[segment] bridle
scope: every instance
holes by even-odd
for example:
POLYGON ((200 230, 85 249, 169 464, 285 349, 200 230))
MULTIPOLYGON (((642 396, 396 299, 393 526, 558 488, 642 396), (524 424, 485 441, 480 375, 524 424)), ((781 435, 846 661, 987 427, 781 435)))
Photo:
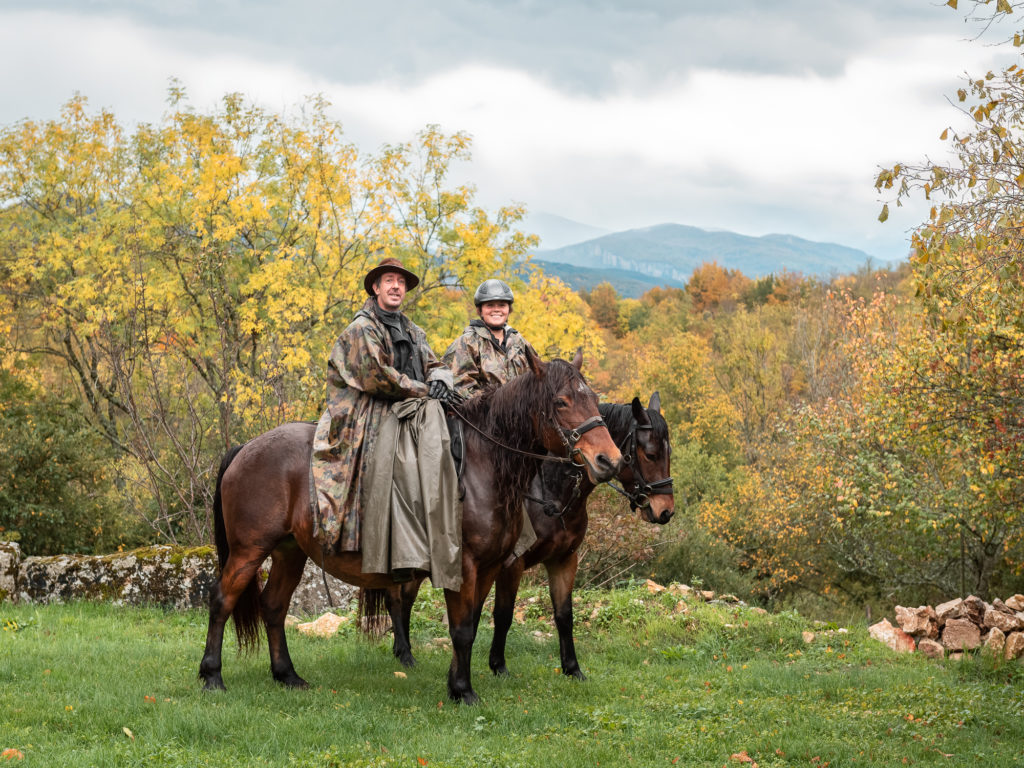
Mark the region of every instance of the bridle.
POLYGON ((599 427, 608 427, 599 415, 591 417, 575 427, 569 428, 562 427, 550 412, 546 414, 548 418, 557 431, 566 449, 566 456, 554 456, 550 454, 540 454, 522 450, 505 444, 476 425, 466 418, 454 405, 448 404, 447 407, 464 423, 469 426, 483 437, 503 449, 527 457, 550 462, 571 464, 574 468, 585 469, 585 463, 575 461, 575 456, 582 453, 578 446, 578 442, 586 432, 599 427))
POLYGON ((657 495, 667 495, 673 493, 673 480, 671 476, 651 482, 647 481, 643 474, 639 458, 636 436, 637 431, 643 429, 653 429, 653 425, 641 425, 634 421, 633 425, 622 446, 619 447, 623 463, 632 467, 634 480, 630 485, 630 490, 620 488, 609 481, 608 485, 629 500, 632 512, 650 506, 650 496, 657 495))

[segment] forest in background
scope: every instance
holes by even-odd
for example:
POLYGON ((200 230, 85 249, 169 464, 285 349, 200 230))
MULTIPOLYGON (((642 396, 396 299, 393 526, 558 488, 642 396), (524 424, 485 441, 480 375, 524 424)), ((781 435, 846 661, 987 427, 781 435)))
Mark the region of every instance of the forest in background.
MULTIPOLYGON (((450 182, 452 165, 470 160, 470 137, 428 127, 411 141, 367 155, 348 143, 318 97, 289 114, 270 112, 233 93, 208 113, 194 108, 179 85, 171 85, 164 119, 129 130, 78 95, 51 121, 23 121, 0 129, 0 523, 0 536, 18 537, 27 554, 108 551, 147 542, 187 544, 208 541, 213 479, 222 451, 286 420, 317 418, 322 407, 324 362, 335 336, 364 301, 361 277, 384 256, 396 256, 424 279, 405 307, 440 353, 473 315, 469 292, 484 277, 504 275, 517 290, 513 324, 548 358, 585 348, 587 378, 607 400, 622 402, 659 392, 672 435, 677 517, 664 530, 640 526, 607 491, 596 492, 582 578, 596 584, 637 574, 694 581, 768 603, 814 598, 848 606, 894 599, 912 605, 970 591, 983 596, 1024 591, 1022 520, 1024 333, 1021 220, 1024 216, 1024 72, 1017 65, 965 81, 957 102, 967 120, 945 129, 951 161, 902 163, 880 171, 876 184, 887 208, 913 196, 933 201, 929 218, 913 234, 909 261, 897 271, 865 270, 825 281, 784 273, 754 280, 710 262, 696 269, 683 289, 653 289, 638 299, 622 299, 606 284, 581 295, 523 263, 535 240, 516 228, 525 211, 516 205, 490 213, 475 205, 473 188, 450 182)), ((993 13, 1006 15, 1018 4, 1000 2, 993 13)))

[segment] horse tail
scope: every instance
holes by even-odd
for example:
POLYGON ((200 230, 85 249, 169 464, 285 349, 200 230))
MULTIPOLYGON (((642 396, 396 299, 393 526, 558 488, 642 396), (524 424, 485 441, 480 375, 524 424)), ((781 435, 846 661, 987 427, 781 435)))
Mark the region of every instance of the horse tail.
POLYGON ((216 482, 213 502, 214 524, 214 536, 218 559, 218 563, 221 571, 226 564, 229 553, 229 549, 223 515, 222 494, 221 490, 223 475, 243 446, 233 446, 225 453, 220 466, 216 482))
POLYGON ((387 628, 387 619, 389 615, 386 609, 387 591, 383 589, 371 589, 361 588, 358 593, 358 613, 360 617, 360 628, 366 634, 375 639, 382 637, 387 628))
MULTIPOLYGON (((232 612, 239 648, 246 653, 254 651, 259 645, 261 613, 259 574, 250 582, 239 596, 232 612)), ((216 482, 213 505, 214 519, 214 536, 220 570, 223 571, 229 556, 229 547, 224 519, 221 487, 224 474, 243 446, 232 446, 223 457, 216 482)))

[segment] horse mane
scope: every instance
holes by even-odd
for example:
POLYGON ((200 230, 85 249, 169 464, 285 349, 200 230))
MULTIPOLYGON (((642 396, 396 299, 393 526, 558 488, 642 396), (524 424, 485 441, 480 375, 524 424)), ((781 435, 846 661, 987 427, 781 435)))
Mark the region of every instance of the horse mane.
MULTIPOLYGON (((543 418, 548 418, 551 411, 552 393, 575 381, 585 384, 585 380, 576 368, 564 360, 554 360, 545 364, 543 379, 528 370, 503 385, 486 388, 459 407, 466 420, 505 445, 517 450, 538 454, 546 453, 535 428, 534 418, 539 411, 543 418)), ((472 442, 474 452, 485 454, 494 472, 493 481, 498 489, 498 497, 506 500, 505 508, 508 514, 518 514, 523 497, 537 468, 538 459, 519 454, 501 447, 477 433, 471 426, 463 430, 467 443, 472 442)))

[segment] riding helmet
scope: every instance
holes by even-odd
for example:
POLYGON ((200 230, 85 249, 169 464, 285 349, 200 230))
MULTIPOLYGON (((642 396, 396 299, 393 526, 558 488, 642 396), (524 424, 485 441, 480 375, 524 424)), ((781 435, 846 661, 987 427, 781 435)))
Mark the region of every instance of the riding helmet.
POLYGON ((508 284, 501 280, 492 278, 482 282, 476 290, 474 297, 474 303, 478 307, 484 303, 494 301, 503 301, 508 302, 511 306, 514 302, 514 296, 512 291, 508 284))

